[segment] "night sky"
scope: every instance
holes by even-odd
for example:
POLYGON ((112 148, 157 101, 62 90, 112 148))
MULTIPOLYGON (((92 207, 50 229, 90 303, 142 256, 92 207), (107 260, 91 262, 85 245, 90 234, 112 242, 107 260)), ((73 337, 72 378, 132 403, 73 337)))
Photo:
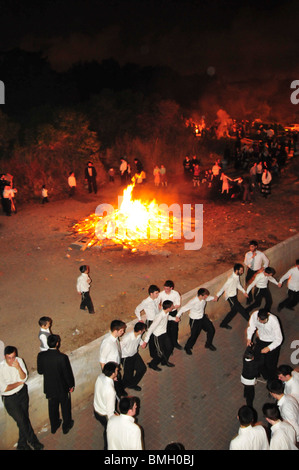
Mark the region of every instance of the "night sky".
POLYGON ((56 71, 66 71, 74 62, 96 60, 100 62, 104 59, 113 57, 122 65, 129 62, 145 65, 166 65, 183 74, 200 73, 217 74, 225 79, 241 79, 267 77, 280 78, 285 77, 298 78, 298 26, 298 1, 261 1, 171 0, 71 0, 52 0, 34 1, 10 0, 1 2, 0 41, 2 50, 19 47, 29 51, 42 50, 56 71))

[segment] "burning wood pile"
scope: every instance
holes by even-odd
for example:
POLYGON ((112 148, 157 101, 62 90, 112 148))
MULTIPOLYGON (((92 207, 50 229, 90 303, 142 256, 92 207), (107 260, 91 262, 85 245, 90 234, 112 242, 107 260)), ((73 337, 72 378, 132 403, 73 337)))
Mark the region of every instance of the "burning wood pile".
POLYGON ((81 251, 91 247, 96 247, 105 250, 119 250, 126 249, 132 252, 143 251, 146 249, 161 247, 173 240, 173 235, 180 230, 180 220, 170 213, 167 205, 162 204, 158 205, 155 200, 148 202, 137 199, 133 199, 132 194, 134 187, 134 183, 126 187, 123 192, 123 196, 119 198, 120 201, 118 210, 107 204, 102 204, 97 207, 95 213, 73 225, 72 230, 74 234, 79 235, 76 244, 81 245, 81 251))

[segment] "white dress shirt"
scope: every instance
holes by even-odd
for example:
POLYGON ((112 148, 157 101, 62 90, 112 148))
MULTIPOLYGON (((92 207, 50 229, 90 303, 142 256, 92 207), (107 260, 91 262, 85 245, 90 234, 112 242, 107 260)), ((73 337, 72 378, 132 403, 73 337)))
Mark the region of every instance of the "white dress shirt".
POLYGON ((114 380, 111 378, 106 376, 102 372, 98 377, 95 384, 94 395, 94 403, 93 403, 95 411, 101 415, 106 416, 110 419, 114 414, 115 410, 116 398, 116 393, 114 385, 114 380))
POLYGON ((268 286, 268 282, 272 282, 273 284, 278 285, 278 283, 275 278, 271 277, 273 276, 268 276, 263 272, 259 272, 255 277, 253 281, 247 288, 247 294, 249 294, 249 293, 254 286, 255 286, 258 288, 265 288, 268 286))
MULTIPOLYGON (((161 303, 162 305, 165 300, 169 300, 173 302, 174 308, 179 308, 181 304, 181 298, 180 294, 176 291, 172 289, 168 295, 165 291, 160 292, 159 297, 158 295, 159 304, 161 303)), ((169 321, 175 321, 175 317, 169 315, 169 321)))
POLYGON ((296 266, 287 271, 281 278, 279 281, 279 283, 283 283, 284 281, 288 279, 288 288, 293 291, 298 292, 299 290, 299 268, 296 266))
POLYGON ((135 355, 138 351, 138 349, 141 343, 143 343, 142 336, 140 334, 136 336, 134 332, 135 331, 133 331, 126 333, 121 339, 120 343, 121 349, 121 356, 122 358, 131 357, 135 355))
POLYGON ((239 276, 235 273, 233 273, 227 280, 223 286, 219 291, 216 296, 219 297, 225 292, 225 297, 226 301, 229 297, 233 297, 237 295, 237 290, 239 290, 245 294, 246 292, 244 288, 242 286, 240 282, 239 276))
POLYGON ((201 319, 204 315, 207 301, 211 301, 215 298, 213 296, 209 296, 205 299, 201 299, 197 296, 192 299, 184 306, 180 308, 177 314, 177 317, 181 317, 181 315, 185 312, 189 310, 189 317, 192 319, 196 320, 201 319))
POLYGON ((258 330, 258 335, 260 340, 266 342, 270 342, 268 347, 271 351, 277 348, 282 342, 283 338, 279 322, 276 316, 270 313, 269 314, 267 323, 261 323, 258 319, 258 310, 251 314, 249 321, 249 325, 247 329, 247 339, 251 340, 253 335, 256 330, 258 330))
POLYGON ((280 420, 271 426, 270 450, 298 450, 296 443, 296 433, 292 425, 286 421, 282 421, 280 420))
POLYGON ((152 333, 153 334, 157 337, 158 337, 167 332, 167 328, 168 318, 169 314, 163 310, 162 309, 155 318, 153 322, 147 331, 144 338, 144 342, 147 344, 152 333))
POLYGON ((77 279, 77 289, 78 293, 87 292, 89 291, 90 287, 90 282, 91 282, 90 278, 87 273, 82 273, 77 279))
POLYGON ((260 270, 262 266, 265 268, 269 266, 269 260, 266 255, 262 252, 258 250, 257 249, 254 253, 250 251, 248 251, 245 255, 244 263, 246 266, 254 271, 260 270))
POLYGON ((39 336, 40 344, 40 351, 45 351, 49 349, 49 347, 47 341, 48 337, 51 333, 49 328, 45 329, 46 328, 40 328, 39 336))
POLYGON ((269 450, 269 444, 266 432, 263 426, 259 425, 253 426, 250 425, 246 427, 240 427, 237 435, 230 443, 229 450, 269 450))
POLYGON ((299 373, 295 371, 292 371, 292 376, 289 380, 284 382, 284 393, 287 395, 291 395, 295 397, 299 404, 299 373))
POLYGON ((159 301, 157 297, 157 299, 153 299, 149 296, 141 302, 136 308, 135 311, 135 315, 140 322, 141 318, 141 312, 144 311, 146 315, 146 319, 149 321, 153 321, 155 317, 159 312, 159 301))
POLYGON ((99 362, 105 364, 109 362, 114 362, 118 364, 120 364, 121 360, 121 349, 119 339, 114 337, 111 332, 108 332, 104 337, 101 343, 100 348, 99 358, 99 362))
POLYGON ((293 396, 284 394, 277 402, 282 419, 290 423, 293 427, 295 429, 297 442, 299 442, 299 404, 293 396))
POLYGON ((141 431, 139 427, 135 422, 134 417, 122 414, 118 416, 116 415, 110 418, 107 425, 107 432, 108 450, 142 450, 142 440, 141 431))
POLYGON ((8 365, 5 359, 0 363, 0 394, 3 396, 7 396, 15 394, 21 390, 28 377, 28 373, 24 361, 20 358, 16 356, 16 360, 20 363, 21 368, 26 375, 25 379, 21 379, 18 370, 14 367, 8 365), (8 385, 13 384, 17 382, 23 382, 19 386, 9 391, 5 391, 8 385))

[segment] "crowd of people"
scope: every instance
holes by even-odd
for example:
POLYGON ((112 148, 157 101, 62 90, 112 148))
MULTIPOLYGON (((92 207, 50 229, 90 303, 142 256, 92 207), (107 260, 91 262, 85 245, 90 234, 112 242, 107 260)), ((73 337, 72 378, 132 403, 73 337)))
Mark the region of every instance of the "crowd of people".
MULTIPOLYGON (((287 364, 278 364, 283 340, 281 319, 271 313, 272 299, 269 282, 280 288, 288 280, 288 296, 279 303, 277 310, 285 308, 293 310, 298 303, 299 291, 299 259, 279 280, 275 280, 275 271, 266 255, 258 249, 258 242, 251 240, 243 264, 235 263, 232 274, 214 296, 204 287, 199 288, 196 296, 182 306, 181 296, 172 280, 166 280, 161 291, 157 285, 149 285, 148 294, 135 308, 136 321, 131 331, 126 331, 127 325, 121 320, 116 319, 111 322, 109 331, 102 339, 99 352, 99 365, 101 372, 95 382, 93 405, 95 418, 100 422, 103 429, 104 450, 141 450, 145 448, 143 429, 136 420, 140 403, 138 396, 130 396, 127 390, 141 391, 140 382, 149 369, 159 373, 163 367, 174 368, 175 364, 170 359, 174 349, 184 350, 187 355, 192 356, 194 346, 202 330, 206 333, 205 347, 212 352, 218 351, 213 342, 216 333, 215 328, 205 311, 208 302, 217 302, 223 294, 229 306, 229 311, 220 321, 220 327, 231 331, 233 318, 240 313, 247 323, 246 334, 247 339, 241 374, 245 403, 238 411, 240 428, 237 436, 231 440, 229 448, 235 450, 297 449, 299 444, 299 373, 287 364), (256 380, 264 380, 275 403, 265 403, 263 407, 264 417, 270 428, 256 422, 256 414, 254 406, 256 380), (184 313, 189 313, 190 334, 184 347, 179 343, 179 324, 184 313), (146 366, 140 352, 148 347, 151 359, 146 366), (244 272, 244 264, 246 270, 246 287, 241 286, 240 278, 244 272), (238 299, 238 290, 246 296, 246 307, 238 299)), ((44 392, 48 401, 49 419, 53 435, 62 426, 63 433, 67 434, 73 426, 70 394, 74 391, 75 379, 68 356, 60 352, 61 337, 52 333, 52 318, 42 316, 39 320, 39 334, 40 350, 37 356, 37 372, 43 376, 44 392)), ((31 425, 29 415, 29 397, 26 382, 29 376, 24 361, 18 356, 16 346, 3 346, 3 357, 0 363, 0 389, 5 409, 16 422, 19 429, 18 450, 43 449, 31 425)), ((95 313, 90 294, 91 280, 88 266, 82 265, 77 280, 76 288, 81 297, 80 309, 95 313)))

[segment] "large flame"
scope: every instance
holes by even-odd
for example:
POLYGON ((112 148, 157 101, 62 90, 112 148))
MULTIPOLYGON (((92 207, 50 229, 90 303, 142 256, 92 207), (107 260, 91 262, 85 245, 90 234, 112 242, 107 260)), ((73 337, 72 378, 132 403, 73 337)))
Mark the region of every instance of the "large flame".
POLYGON ((125 247, 135 251, 138 246, 148 242, 164 243, 173 238, 174 227, 178 222, 175 216, 170 213, 167 209, 163 210, 163 204, 159 206, 155 200, 148 202, 143 201, 139 199, 133 199, 132 194, 135 184, 133 183, 126 187, 123 192, 122 201, 118 209, 114 209, 106 215, 102 215, 92 214, 83 220, 77 223, 73 227, 74 232, 87 236, 89 240, 86 246, 99 245, 103 245, 105 241, 110 240, 116 244, 121 244, 125 247))

